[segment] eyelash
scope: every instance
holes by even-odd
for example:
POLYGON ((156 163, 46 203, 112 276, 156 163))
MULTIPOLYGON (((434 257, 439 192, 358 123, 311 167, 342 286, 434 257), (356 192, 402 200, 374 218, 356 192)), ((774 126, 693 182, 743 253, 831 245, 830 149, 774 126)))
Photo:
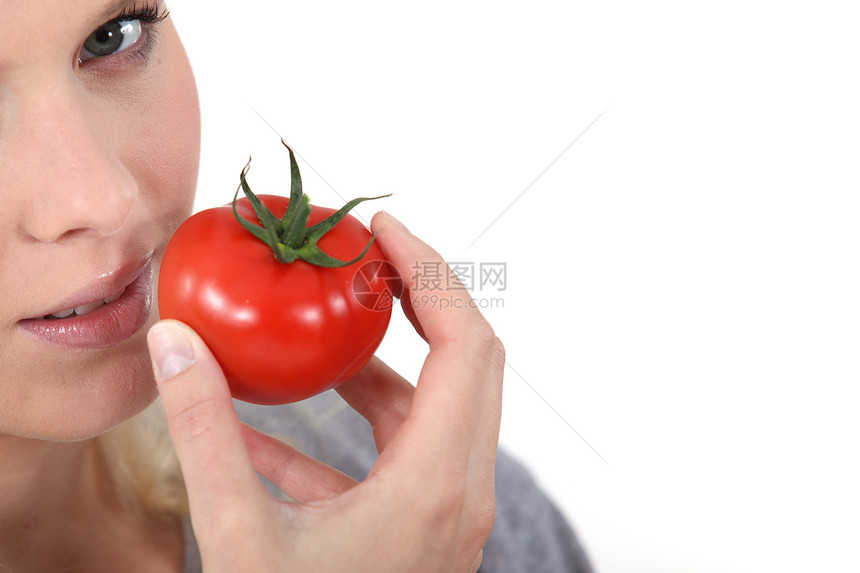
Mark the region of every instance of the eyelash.
POLYGON ((142 59, 144 63, 148 63, 150 55, 155 47, 157 38, 157 24, 165 20, 169 15, 169 10, 165 7, 159 7, 157 3, 152 4, 148 3, 140 7, 135 3, 107 23, 124 21, 139 20, 146 27, 146 36, 140 46, 133 50, 126 50, 100 58, 95 58, 95 62, 104 58, 119 57, 132 57, 142 59))
POLYGON ((139 20, 148 24, 152 24, 160 22, 166 19, 170 13, 167 8, 160 8, 156 5, 151 4, 147 4, 140 8, 135 4, 125 10, 112 21, 135 20, 139 20))

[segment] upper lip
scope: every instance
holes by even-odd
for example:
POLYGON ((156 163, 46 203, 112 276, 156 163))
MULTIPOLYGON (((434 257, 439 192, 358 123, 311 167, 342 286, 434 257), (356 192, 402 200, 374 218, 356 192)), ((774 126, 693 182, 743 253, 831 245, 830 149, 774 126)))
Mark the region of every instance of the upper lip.
POLYGON ((43 317, 95 301, 104 299, 114 294, 128 286, 138 278, 152 259, 152 252, 143 257, 128 260, 112 270, 99 274, 92 282, 66 297, 30 318, 35 319, 43 317))

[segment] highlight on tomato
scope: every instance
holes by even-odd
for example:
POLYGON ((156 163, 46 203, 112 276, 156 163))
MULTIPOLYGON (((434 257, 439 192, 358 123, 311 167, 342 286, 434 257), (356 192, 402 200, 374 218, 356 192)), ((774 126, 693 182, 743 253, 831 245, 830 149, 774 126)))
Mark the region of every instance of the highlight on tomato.
POLYGON ((188 218, 172 236, 163 258, 158 285, 158 301, 161 317, 176 319, 188 324, 202 337, 222 367, 234 398, 260 404, 279 404, 302 400, 334 387, 353 376, 370 360, 388 329, 393 299, 402 293, 402 281, 375 242, 372 233, 348 212, 361 202, 379 197, 353 199, 337 210, 311 205, 302 188, 299 169, 292 149, 282 140, 289 153, 291 176, 290 197, 253 194, 246 179, 251 161, 243 168, 232 204, 201 211, 188 218))

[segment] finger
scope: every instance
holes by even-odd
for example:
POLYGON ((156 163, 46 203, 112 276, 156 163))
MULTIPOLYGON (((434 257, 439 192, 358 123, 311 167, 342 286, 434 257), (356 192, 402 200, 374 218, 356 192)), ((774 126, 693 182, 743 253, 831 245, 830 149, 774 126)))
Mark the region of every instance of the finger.
POLYGON ((217 522, 220 509, 238 500, 251 501, 249 493, 261 487, 248 457, 227 384, 219 366, 201 339, 187 326, 176 320, 160 321, 150 329, 147 339, 159 390, 188 491, 191 512, 200 526, 217 522))
POLYGON ((482 563, 483 553, 482 549, 475 558, 472 565, 471 570, 471 571, 478 572, 482 563))
POLYGON ((378 358, 374 356, 369 363, 351 379, 338 386, 336 390, 352 408, 368 420, 372 427, 377 450, 381 452, 395 435, 410 412, 414 390, 413 386, 378 358))
POLYGON ((407 433, 403 436, 406 463, 418 463, 422 457, 426 471, 465 471, 472 461, 479 461, 484 478, 491 478, 501 412, 501 385, 504 366, 504 351, 492 329, 478 310, 467 290, 455 281, 451 282, 452 288, 441 288, 438 282, 422 281, 414 269, 441 268, 444 272, 451 273, 442 257, 424 242, 409 233, 397 220, 385 213, 377 213, 371 223, 388 260, 397 268, 407 285, 415 315, 429 343, 430 350, 418 381, 412 405, 410 418, 403 428, 407 433))
POLYGON ((404 312, 404 314, 420 336, 426 341, 428 341, 427 337, 423 330, 423 328, 416 315, 414 306, 418 303, 413 302, 412 297, 408 289, 404 291, 404 292, 401 298, 401 306, 404 312))
POLYGON ((404 424, 399 435, 404 441, 400 444, 409 455, 402 458, 406 464, 420 463, 423 472, 439 475, 469 475, 472 484, 493 484, 494 464, 498 443, 501 415, 504 360, 501 346, 474 331, 465 331, 461 334, 435 346, 431 341, 431 350, 426 359, 418 381, 409 422, 404 424), (421 442, 420 449, 407 444, 421 442))
POLYGON ((371 222, 372 229, 389 262, 393 264, 403 279, 406 290, 401 301, 406 302, 408 297, 410 310, 406 314, 417 328, 422 329, 425 340, 440 342, 456 334, 469 324, 483 328, 488 326, 468 291, 440 255, 422 240, 414 236, 397 219, 382 210, 374 216, 371 222))
POLYGON ((354 487, 358 483, 353 478, 307 455, 284 443, 249 426, 242 424, 241 429, 254 469, 261 475, 277 486, 294 501, 301 502, 317 501, 332 498, 354 487))

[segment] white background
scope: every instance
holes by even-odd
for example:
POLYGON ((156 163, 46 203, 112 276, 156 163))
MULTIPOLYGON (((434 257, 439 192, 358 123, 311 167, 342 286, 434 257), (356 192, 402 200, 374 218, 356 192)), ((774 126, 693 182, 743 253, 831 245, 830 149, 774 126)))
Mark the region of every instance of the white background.
MULTIPOLYGON (((366 221, 376 209, 386 208, 453 262, 506 262, 507 290, 473 292, 478 299, 502 296, 504 307, 485 310, 509 350, 502 442, 526 463, 576 526, 598 570, 604 573, 859 571, 858 408, 860 309, 858 162, 860 145, 858 17, 847 2, 453 2, 340 1, 215 3, 177 0, 171 5, 198 76, 204 116, 203 153, 198 209, 228 202, 248 155, 254 155, 250 181, 256 191, 287 194, 287 158, 272 127, 296 148, 312 202, 335 207, 351 197, 393 192, 393 197, 358 208, 366 221)), ((379 353, 413 380, 426 350, 398 314, 379 353)))

